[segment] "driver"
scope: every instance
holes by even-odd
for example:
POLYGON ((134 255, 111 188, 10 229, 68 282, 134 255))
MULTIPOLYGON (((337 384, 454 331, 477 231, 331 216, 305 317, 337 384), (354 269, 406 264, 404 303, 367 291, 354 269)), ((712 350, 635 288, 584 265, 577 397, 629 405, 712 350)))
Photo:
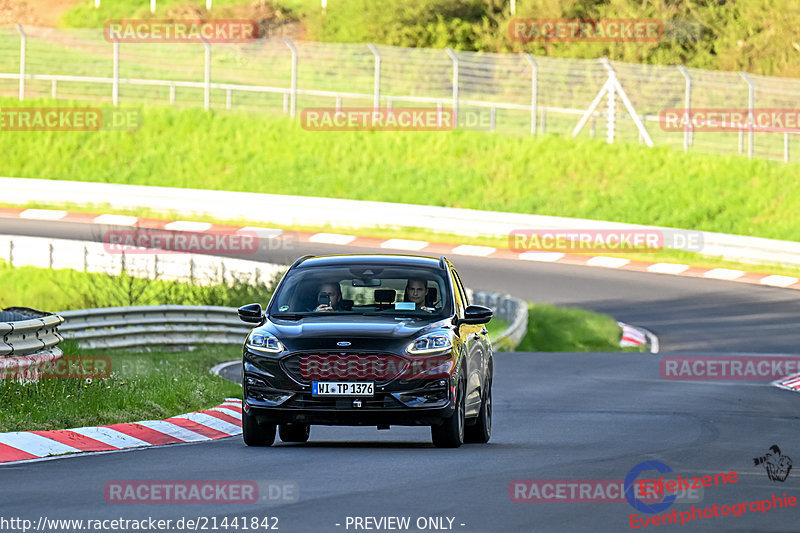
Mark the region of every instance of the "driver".
POLYGON ((404 297, 404 301, 415 303, 416 309, 432 312, 434 311, 434 307, 427 307, 425 304, 425 299, 427 292, 427 285, 424 279, 418 278, 409 278, 405 290, 404 297))
POLYGON ((317 295, 317 303, 327 296, 331 303, 328 305, 321 303, 313 310, 317 312, 327 312, 341 310, 342 296, 340 284, 336 282, 325 282, 320 285, 317 295))

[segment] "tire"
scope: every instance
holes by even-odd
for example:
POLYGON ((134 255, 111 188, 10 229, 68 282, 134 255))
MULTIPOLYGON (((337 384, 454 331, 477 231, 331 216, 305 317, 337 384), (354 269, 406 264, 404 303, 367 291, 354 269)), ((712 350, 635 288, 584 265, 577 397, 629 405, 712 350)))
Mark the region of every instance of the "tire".
POLYGON ((474 424, 466 427, 465 434, 465 442, 472 443, 487 443, 491 437, 492 411, 492 371, 490 370, 486 380, 487 385, 485 389, 484 398, 482 398, 481 406, 478 418, 474 424))
POLYGON ((465 417, 465 385, 463 380, 460 380, 457 392, 457 399, 456 408, 453 414, 440 425, 436 425, 431 427, 432 440, 434 445, 439 448, 458 448, 464 443, 465 427, 466 422, 465 417))
POLYGON ((274 443, 276 432, 276 424, 260 425, 254 416, 250 415, 243 411, 242 422, 242 433, 245 444, 249 446, 257 446, 266 447, 270 446, 274 443))
POLYGON ((281 424, 279 427, 279 433, 280 439, 284 442, 303 443, 307 442, 310 434, 310 424, 281 424))

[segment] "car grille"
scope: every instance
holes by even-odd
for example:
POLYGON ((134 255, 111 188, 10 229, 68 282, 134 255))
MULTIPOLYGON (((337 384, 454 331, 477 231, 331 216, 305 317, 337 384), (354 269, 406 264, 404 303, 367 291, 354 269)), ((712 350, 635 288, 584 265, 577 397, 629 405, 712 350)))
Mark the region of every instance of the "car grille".
POLYGON ((291 408, 326 409, 349 410, 380 409, 403 408, 403 404, 398 401, 390 394, 378 394, 374 397, 364 398, 365 397, 355 398, 351 397, 347 398, 319 397, 315 397, 307 393, 303 393, 295 395, 281 406, 291 408), (354 407, 354 400, 360 401, 360 407, 354 407))
POLYGON ((386 383, 394 379, 405 371, 411 365, 406 359, 392 354, 358 353, 307 353, 293 355, 283 359, 282 363, 283 369, 296 380, 306 384, 314 380, 365 380, 374 381, 378 384, 386 383))

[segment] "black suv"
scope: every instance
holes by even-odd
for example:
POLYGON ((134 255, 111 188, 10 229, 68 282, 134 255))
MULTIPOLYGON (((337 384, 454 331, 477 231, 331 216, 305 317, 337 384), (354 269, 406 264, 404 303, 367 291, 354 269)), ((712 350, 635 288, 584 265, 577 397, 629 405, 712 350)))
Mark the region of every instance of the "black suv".
POLYGON ((248 334, 243 351, 243 439, 249 446, 269 446, 274 442, 277 425, 283 442, 306 442, 312 425, 373 425, 386 430, 391 425, 431 425, 433 443, 438 447, 458 447, 465 442, 488 443, 491 434, 493 357, 485 325, 492 317, 491 309, 471 304, 458 274, 448 259, 400 255, 335 255, 301 257, 291 266, 278 285, 265 313, 257 302, 238 309, 241 320, 258 325, 248 334))

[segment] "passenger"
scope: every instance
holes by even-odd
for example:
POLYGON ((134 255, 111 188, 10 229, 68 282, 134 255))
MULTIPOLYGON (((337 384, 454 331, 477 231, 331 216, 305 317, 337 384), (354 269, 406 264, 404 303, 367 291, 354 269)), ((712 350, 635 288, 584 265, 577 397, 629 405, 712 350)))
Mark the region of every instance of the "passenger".
POLYGON ((317 312, 328 312, 341 310, 342 298, 341 288, 338 282, 325 282, 320 285, 317 295, 317 303, 327 296, 330 302, 327 306, 325 303, 321 303, 313 310, 317 312))
POLYGON ((405 290, 404 297, 404 301, 415 303, 417 309, 423 310, 429 312, 433 312, 435 308, 426 306, 427 284, 422 278, 409 278, 405 290))

